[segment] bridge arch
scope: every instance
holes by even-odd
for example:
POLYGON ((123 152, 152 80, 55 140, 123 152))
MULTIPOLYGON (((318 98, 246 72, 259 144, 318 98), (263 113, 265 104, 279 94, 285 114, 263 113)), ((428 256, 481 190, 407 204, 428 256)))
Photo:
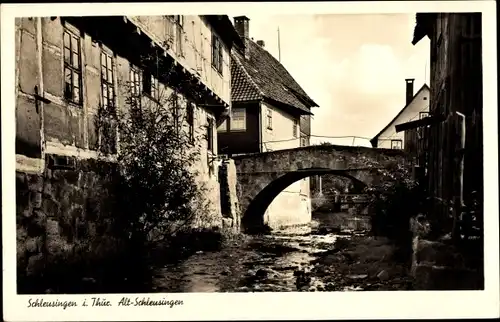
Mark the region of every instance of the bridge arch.
POLYGON ((349 179, 353 184, 355 193, 361 193, 367 184, 351 174, 346 170, 336 170, 324 168, 311 168, 309 169, 302 169, 290 172, 288 172, 272 181, 259 192, 257 194, 249 204, 243 215, 242 221, 242 225, 246 233, 258 232, 261 228, 265 226, 264 219, 265 212, 274 199, 286 188, 290 185, 302 179, 316 175, 320 175, 331 174, 349 179))
POLYGON ((263 224, 264 216, 267 208, 280 192, 294 182, 307 177, 320 174, 335 174, 351 179, 359 189, 362 185, 372 186, 377 185, 382 180, 387 180, 381 174, 381 169, 405 168, 409 170, 412 163, 411 157, 401 150, 331 145, 318 145, 289 149, 233 156, 237 174, 237 190, 239 204, 242 216, 241 220, 242 228, 251 228, 263 224))

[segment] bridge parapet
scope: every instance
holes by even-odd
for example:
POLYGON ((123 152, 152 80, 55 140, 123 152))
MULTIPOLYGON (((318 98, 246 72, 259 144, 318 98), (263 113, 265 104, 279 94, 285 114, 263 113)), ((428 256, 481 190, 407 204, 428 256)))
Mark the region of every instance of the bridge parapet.
POLYGON ((403 150, 373 148, 330 145, 326 146, 318 145, 298 148, 251 154, 237 156, 233 158, 238 171, 243 173, 254 172, 286 172, 314 168, 322 168, 334 170, 342 170, 364 168, 385 166, 389 163, 394 162, 402 162, 407 163, 411 161, 409 157, 403 150))
POLYGON ((276 196, 288 186, 298 180, 315 175, 330 174, 342 176, 352 180, 358 192, 364 187, 376 184, 380 181, 380 169, 390 169, 397 165, 410 168, 412 159, 403 151, 399 150, 331 145, 325 146, 321 145, 236 156, 234 158, 238 179, 238 195, 243 216, 242 221, 243 227, 254 226, 263 226, 263 217, 267 208, 276 196))

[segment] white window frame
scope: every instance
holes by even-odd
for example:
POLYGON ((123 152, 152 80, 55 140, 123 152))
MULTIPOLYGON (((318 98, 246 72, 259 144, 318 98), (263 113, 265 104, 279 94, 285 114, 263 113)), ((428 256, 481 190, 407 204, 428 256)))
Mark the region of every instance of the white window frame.
POLYGON ((268 108, 267 107, 266 118, 266 127, 268 130, 272 130, 273 129, 272 126, 272 110, 268 108))
POLYGON ((391 149, 403 149, 403 141, 400 139, 393 139, 395 140, 391 140, 391 149), (400 143, 400 147, 398 148, 399 147, 394 147, 394 144, 392 143, 395 143, 398 142, 400 143))
POLYGON ((231 113, 231 118, 230 131, 246 131, 246 109, 244 108, 232 108, 231 113), (239 119, 237 124, 235 121, 235 114, 240 111, 241 115, 237 117, 242 118, 240 121, 239 119), (240 126, 239 123, 243 123, 240 126), (234 125, 238 124, 238 126, 234 125))
POLYGON ((62 57, 63 61, 63 86, 64 91, 63 95, 66 100, 77 106, 83 106, 83 82, 82 59, 82 36, 74 32, 66 25, 63 31, 63 53, 62 57), (67 81, 67 71, 70 71, 70 82, 67 81), (69 51, 69 55, 65 55, 67 51, 69 51), (69 41, 66 41, 67 36, 69 37, 69 41), (72 41, 76 39, 76 44, 72 41), (69 92, 67 87, 69 84, 69 92), (78 91, 77 95, 74 91, 78 91))
POLYGON ((298 138, 298 130, 299 124, 297 123, 299 123, 297 119, 294 119, 293 122, 293 136, 294 138, 298 138))
POLYGON ((138 100, 137 104, 140 104, 140 98, 142 94, 142 71, 139 67, 132 65, 130 65, 129 78, 129 83, 131 94, 133 100, 138 100))

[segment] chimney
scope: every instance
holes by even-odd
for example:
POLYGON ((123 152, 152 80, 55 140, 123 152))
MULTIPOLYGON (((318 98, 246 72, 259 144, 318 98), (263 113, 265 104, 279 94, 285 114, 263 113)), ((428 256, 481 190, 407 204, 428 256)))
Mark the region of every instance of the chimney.
POLYGON ((258 45, 264 48, 265 46, 265 42, 262 40, 258 40, 257 43, 258 45))
POLYGON ((414 79, 405 79, 406 83, 406 104, 409 104, 412 99, 413 99, 414 93, 414 79))
POLYGON ((249 59, 249 18, 245 16, 236 16, 238 17, 234 17, 234 20, 235 28, 237 32, 242 40, 244 44, 244 50, 245 58, 249 59))

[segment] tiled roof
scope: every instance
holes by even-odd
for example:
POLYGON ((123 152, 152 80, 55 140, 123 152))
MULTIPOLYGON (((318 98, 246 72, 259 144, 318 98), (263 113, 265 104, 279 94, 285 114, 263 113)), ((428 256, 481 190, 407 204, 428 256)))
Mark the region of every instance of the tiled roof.
POLYGON ((249 56, 247 60, 241 53, 235 51, 232 56, 231 75, 232 84, 231 95, 231 101, 243 101, 267 98, 287 105, 305 112, 310 113, 310 108, 318 105, 310 98, 279 61, 278 61, 262 47, 249 39, 246 43, 249 47, 249 56))
POLYGON ((241 62, 242 57, 238 57, 238 55, 232 55, 231 70, 231 101, 245 101, 258 100, 263 98, 263 93, 255 83, 250 76, 246 71, 241 62))

